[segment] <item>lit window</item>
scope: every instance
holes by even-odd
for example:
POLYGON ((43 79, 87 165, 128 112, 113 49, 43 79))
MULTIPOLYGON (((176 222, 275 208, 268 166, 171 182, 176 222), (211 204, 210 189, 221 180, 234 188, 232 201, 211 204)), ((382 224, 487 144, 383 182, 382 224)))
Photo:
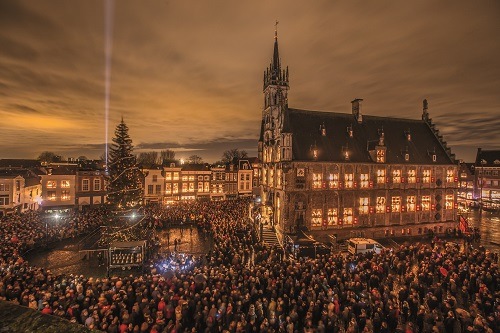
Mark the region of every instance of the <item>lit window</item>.
POLYGON ((416 201, 416 197, 414 196, 408 196, 407 199, 407 211, 411 212, 415 211, 416 201))
POLYGON ((401 183, 401 171, 400 169, 397 169, 393 170, 392 174, 393 178, 393 183, 401 183))
POLYGON ((47 199, 50 201, 56 201, 56 191, 48 191, 47 194, 47 199))
POLYGON ((69 188, 70 186, 70 181, 68 180, 62 180, 61 183, 61 188, 69 188))
POLYGON ((179 193, 179 185, 178 183, 174 183, 173 185, 173 189, 172 193, 176 194, 179 193))
POLYGON ((401 210, 401 197, 397 196, 393 197, 392 196, 391 207, 391 211, 394 212, 400 212, 401 210))
POLYGON ((329 208, 328 211, 328 224, 329 226, 333 226, 337 225, 338 219, 338 212, 337 208, 329 208))
POLYGON ((188 190, 188 183, 182 183, 182 192, 187 192, 188 190))
POLYGON ((386 198, 384 197, 377 197, 376 208, 376 213, 384 213, 386 208, 386 198))
POLYGON ((188 181, 188 176, 187 175, 183 175, 181 179, 182 179, 183 183, 185 181, 188 181))
POLYGON ((377 163, 385 163, 385 150, 383 149, 377 149, 377 163))
POLYGON ((174 172, 173 175, 173 180, 179 180, 179 172, 174 172))
POLYGON ((312 188, 315 189, 320 189, 322 186, 322 174, 320 173, 313 173, 313 179, 312 188))
POLYGON ((61 201, 69 201, 70 199, 70 191, 68 190, 62 190, 61 193, 61 201))
POLYGON ((385 169, 378 169, 377 172, 377 183, 380 184, 384 184, 385 182, 385 176, 386 174, 385 169))
POLYGON ((90 180, 88 179, 83 179, 82 182, 82 191, 89 191, 90 184, 90 180))
MULTIPOLYGON (((9 205, 9 196, 7 195, 3 195, 1 196, 0 197, 0 206, 5 206, 9 205)), ((0 185, 4 185, 2 184, 0 184, 0 185)))
POLYGON ((422 211, 429 211, 430 209, 430 200, 431 202, 430 196, 422 196, 421 200, 422 204, 422 211))
POLYGON ((57 181, 47 181, 47 188, 55 188, 57 187, 56 182, 57 181))
POLYGON ((171 172, 167 172, 165 175, 165 180, 170 181, 172 180, 172 174, 171 172))
POLYGON ((343 213, 343 218, 344 224, 345 224, 349 225, 353 223, 353 209, 351 208, 344 208, 343 213))
POLYGON ((210 184, 209 182, 205 182, 204 187, 204 192, 209 192, 209 188, 210 184))
POLYGON ((198 192, 203 192, 203 182, 198 182, 198 192))
POLYGON ((269 171, 269 186, 272 187, 274 186, 274 171, 275 170, 271 169, 269 171))
POLYGON ((425 183, 430 183, 431 174, 431 170, 429 169, 424 169, 423 171, 423 175, 422 182, 425 183))
POLYGON ((171 183, 167 183, 166 185, 165 183, 165 193, 167 194, 171 194, 172 190, 172 185, 171 183))
POLYGON ((93 187, 94 191, 100 191, 101 189, 101 180, 99 179, 94 179, 94 182, 93 187))
POLYGON ((359 200, 359 213, 362 214, 368 214, 369 209, 368 204, 369 206, 369 198, 367 197, 360 197, 359 200))
POLYGON ((369 186, 369 174, 361 174, 360 179, 361 180, 360 183, 361 188, 368 188, 369 186))
POLYGON ((445 208, 448 210, 453 209, 454 200, 453 195, 454 194, 447 194, 445 198, 445 208))
POLYGON ((448 169, 447 171, 446 178, 446 182, 450 183, 453 182, 454 182, 454 170, 452 169, 448 169))
POLYGON ((9 191, 10 189, 10 188, 9 184, 0 184, 0 191, 9 191))
POLYGON ((409 169, 408 172, 408 183, 415 183, 416 181, 416 170, 414 169, 409 169))
POLYGON ((311 223, 313 227, 317 227, 321 226, 322 222, 322 209, 314 209, 313 208, 312 213, 311 223))
POLYGON ((337 173, 333 174, 329 174, 329 188, 332 189, 338 188, 339 178, 339 174, 337 173))
POLYGON ((204 180, 207 181, 211 180, 210 179, 210 176, 204 176, 204 180))
POLYGON ((194 184, 195 183, 191 182, 189 184, 189 192, 193 192, 194 190, 194 184))
POLYGON ((345 188, 349 189, 352 188, 353 188, 353 174, 351 173, 344 175, 345 183, 345 188))

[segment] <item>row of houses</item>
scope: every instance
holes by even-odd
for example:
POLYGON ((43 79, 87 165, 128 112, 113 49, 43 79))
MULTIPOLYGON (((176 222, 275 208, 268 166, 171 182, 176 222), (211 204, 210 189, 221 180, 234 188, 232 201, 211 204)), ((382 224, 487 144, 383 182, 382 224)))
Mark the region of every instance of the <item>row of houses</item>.
POLYGON ((460 163, 459 174, 459 187, 458 192, 459 208, 466 211, 471 207, 476 207, 481 206, 487 210, 500 210, 500 150, 485 150, 478 148, 475 162, 471 163, 460 163))
MULTIPOLYGON (((31 210, 57 211, 77 209, 81 210, 106 203, 106 175, 103 167, 95 164, 88 164, 84 166, 72 162, 43 165, 33 160, 0 160, 0 216, 31 210)), ((144 203, 148 204, 152 203, 167 204, 184 200, 217 200, 234 199, 253 195, 253 189, 258 187, 259 173, 259 161, 255 158, 240 160, 224 166, 218 166, 172 163, 167 166, 158 166, 142 167, 144 191, 144 203)))

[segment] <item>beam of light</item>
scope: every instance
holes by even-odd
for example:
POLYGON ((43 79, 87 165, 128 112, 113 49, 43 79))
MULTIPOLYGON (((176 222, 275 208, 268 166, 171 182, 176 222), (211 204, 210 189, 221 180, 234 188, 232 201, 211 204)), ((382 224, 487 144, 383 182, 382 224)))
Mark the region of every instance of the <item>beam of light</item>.
POLYGON ((109 114, 110 90, 111 68, 112 51, 113 29, 113 22, 114 0, 105 0, 105 46, 104 44, 105 52, 105 117, 105 158, 106 172, 108 169, 108 136, 109 114))

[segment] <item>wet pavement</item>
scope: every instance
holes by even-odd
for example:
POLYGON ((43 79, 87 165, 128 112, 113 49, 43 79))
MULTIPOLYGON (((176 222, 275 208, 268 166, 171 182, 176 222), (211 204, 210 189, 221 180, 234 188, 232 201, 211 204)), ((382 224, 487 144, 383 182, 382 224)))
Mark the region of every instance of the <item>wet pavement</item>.
MULTIPOLYGON (((50 270, 54 274, 72 274, 96 277, 105 277, 107 268, 103 265, 99 266, 97 255, 87 259, 78 249, 78 240, 71 240, 59 243, 51 249, 47 250, 32 251, 26 254, 26 258, 30 264, 50 270)), ((175 250, 174 240, 179 240, 177 247, 177 252, 199 255, 207 253, 211 245, 211 240, 194 227, 192 229, 188 228, 172 228, 168 230, 163 230, 158 232, 158 236, 160 240, 160 253, 167 253, 175 250)), ((127 275, 134 273, 134 271, 126 270, 120 273, 127 275)))
MULTIPOLYGON (((69 273, 88 276, 101 277, 106 275, 106 270, 104 266, 99 266, 97 258, 95 256, 89 259, 82 260, 82 254, 78 252, 77 240, 71 240, 60 243, 51 250, 39 251, 33 251, 27 254, 26 258, 31 264, 48 269, 55 274, 69 273)), ((172 228, 168 230, 163 230, 158 232, 158 236, 160 240, 160 253, 166 253, 175 251, 182 253, 200 255, 208 252, 211 246, 211 239, 202 233, 196 228, 183 227, 185 228, 172 228), (179 240, 177 246, 175 246, 175 240, 179 240)), ((469 226, 479 228, 481 235, 481 245, 490 250, 500 252, 500 214, 496 213, 484 212, 480 213, 477 209, 463 215, 469 219, 469 226)), ((127 270, 123 273, 130 273, 127 270)))
POLYGON ((481 214, 479 210, 473 210, 469 212, 462 215, 467 218, 469 222, 469 226, 479 228, 481 236, 481 240, 480 244, 486 248, 495 251, 500 251, 500 213, 497 212, 495 213, 483 211, 481 214))

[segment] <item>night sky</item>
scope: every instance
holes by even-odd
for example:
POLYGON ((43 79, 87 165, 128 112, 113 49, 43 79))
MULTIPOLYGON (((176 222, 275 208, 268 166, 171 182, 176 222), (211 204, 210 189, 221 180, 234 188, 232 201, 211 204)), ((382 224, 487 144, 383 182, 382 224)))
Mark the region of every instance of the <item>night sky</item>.
MULTIPOLYGON (((474 159, 477 147, 500 149, 500 1, 494 1, 276 1, 173 1, 159 0, 123 1, 114 2, 109 114, 110 139, 122 116, 127 124, 137 152, 174 148, 179 158, 197 154, 209 162, 218 160, 225 149, 242 148, 255 157, 263 104, 262 85, 263 72, 271 60, 276 19, 282 63, 290 69, 289 106, 296 108, 350 113, 350 100, 363 97, 363 114, 420 119, 423 99, 428 98, 430 115, 458 158, 470 161, 474 159)), ((41 151, 49 150, 67 157, 85 156, 95 159, 103 154, 105 135, 105 2, 92 0, 20 1, 0 0, 0 158, 36 158, 41 151)))

